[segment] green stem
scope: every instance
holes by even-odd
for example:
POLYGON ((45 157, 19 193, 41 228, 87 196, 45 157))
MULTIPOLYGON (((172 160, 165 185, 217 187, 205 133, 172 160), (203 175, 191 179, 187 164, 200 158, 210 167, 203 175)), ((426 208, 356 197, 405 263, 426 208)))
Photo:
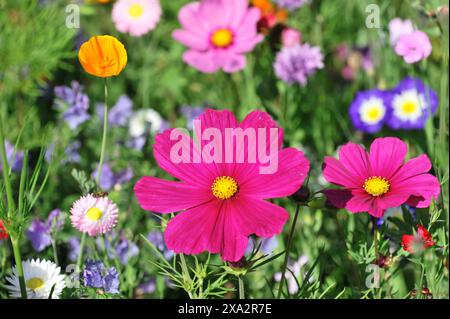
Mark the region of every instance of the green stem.
POLYGON ((83 254, 84 249, 86 240, 86 233, 84 232, 83 231, 81 239, 80 248, 79 254, 77 260, 77 270, 80 270, 81 272, 81 266, 82 262, 83 254))
POLYGON ((58 254, 57 256, 56 242, 53 238, 51 241, 51 242, 53 253, 54 260, 57 266, 59 265, 58 254))
POLYGON ((16 265, 19 279, 19 283, 22 297, 23 299, 27 299, 27 294, 26 287, 23 270, 21 256, 19 241, 19 240, 12 237, 11 238, 10 236, 13 249, 13 252, 16 265))
POLYGON ((282 274, 279 286, 278 294, 277 295, 277 299, 280 299, 281 297, 282 292, 284 284, 286 277, 286 273, 289 256, 289 253, 292 245, 293 237, 298 216, 300 206, 301 205, 297 204, 295 213, 293 221, 291 227, 288 239, 288 241, 285 253, 285 257, 283 266, 282 270, 282 274))
POLYGON ((239 299, 245 299, 245 291, 243 278, 242 276, 238 276, 239 292, 239 299))
POLYGON ((102 167, 103 165, 106 146, 107 135, 108 123, 108 82, 107 78, 105 78, 104 87, 105 101, 104 105, 103 120, 103 130, 102 139, 101 150, 100 159, 98 167, 97 176, 96 182, 98 187, 100 186, 100 182, 102 167))
POLYGON ((7 211, 8 218, 10 217, 13 211, 15 211, 15 205, 12 192, 12 188, 9 173, 9 165, 6 154, 5 145, 5 141, 3 131, 3 120, 0 113, 0 149, 4 182, 6 192, 8 207, 8 213, 7 211))
POLYGON ((180 258, 182 271, 184 278, 188 283, 189 287, 189 289, 186 289, 187 292, 191 300, 192 298, 193 300, 193 296, 191 291, 192 287, 192 281, 187 265, 184 255, 185 254, 179 254, 180 258))

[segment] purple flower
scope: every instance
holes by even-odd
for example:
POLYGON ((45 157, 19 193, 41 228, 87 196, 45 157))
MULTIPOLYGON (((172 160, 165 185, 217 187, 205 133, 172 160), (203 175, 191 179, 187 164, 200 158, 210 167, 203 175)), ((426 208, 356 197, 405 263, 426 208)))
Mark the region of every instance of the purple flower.
POLYGON ((121 237, 119 241, 115 247, 115 250, 120 261, 124 266, 128 263, 129 259, 139 254, 139 250, 138 246, 134 243, 130 241, 128 241, 125 237, 121 237))
MULTIPOLYGON (((130 181, 134 175, 132 169, 128 168, 124 170, 117 173, 113 172, 109 164, 105 163, 102 167, 102 171, 100 181, 100 189, 107 191, 111 189, 116 186, 122 185, 130 181)), ((91 176, 94 179, 96 179, 98 170, 97 167, 93 172, 91 176)))
MULTIPOLYGON (((78 151, 81 146, 81 142, 80 141, 76 141, 66 146, 65 155, 66 156, 61 162, 61 164, 74 163, 79 163, 81 159, 81 157, 78 151)), ((45 154, 45 160, 50 163, 54 152, 55 146, 52 142, 47 148, 45 154)))
POLYGON ((387 107, 388 93, 374 89, 375 90, 361 91, 357 93, 356 97, 350 105, 349 114, 354 126, 363 132, 372 133, 378 132, 384 124, 387 112, 387 107))
POLYGON ((297 9, 304 5, 309 3, 311 1, 309 0, 275 0, 275 2, 278 6, 289 10, 292 11, 297 9))
POLYGON ((88 259, 86 262, 84 272, 83 270, 84 286, 87 286, 85 287, 102 288, 103 286, 103 274, 105 269, 103 263, 100 261, 95 261, 88 259))
POLYGON ((115 294, 119 293, 119 287, 120 283, 119 278, 119 274, 115 268, 116 267, 110 267, 107 271, 102 280, 102 286, 105 292, 108 293, 115 294))
POLYGON ((147 238, 157 249, 161 251, 166 259, 171 259, 173 256, 173 251, 169 250, 166 246, 163 233, 160 231, 155 230, 148 233, 147 238))
MULTIPOLYGON (((15 153, 14 150, 14 145, 9 142, 10 141, 5 141, 5 145, 4 143, 5 148, 7 161, 10 166, 12 171, 16 172, 20 172, 22 167, 24 154, 23 155, 23 151, 18 151, 17 149, 15 153)), ((0 163, 0 172, 4 171, 3 170, 1 160, 0 163)))
POLYGON ((63 86, 59 86, 55 87, 54 91, 57 98, 55 102, 58 109, 63 110, 63 118, 72 130, 76 129, 78 126, 88 120, 91 116, 87 113, 89 106, 89 99, 87 95, 83 93, 83 88, 77 81, 72 81, 71 87, 63 86))
POLYGON ((156 289, 156 280, 153 278, 151 278, 151 279, 144 282, 138 286, 138 290, 139 289, 141 294, 145 293, 146 294, 152 294, 156 289))
POLYGON ((323 68, 323 56, 319 47, 312 47, 308 44, 300 44, 290 47, 285 47, 277 54, 274 66, 275 72, 278 78, 289 84, 298 83, 303 86, 306 85, 308 77, 314 74, 319 69, 323 68))
MULTIPOLYGON (((126 126, 133 113, 132 111, 133 103, 131 99, 126 95, 121 95, 118 99, 116 103, 109 111, 108 117, 108 121, 111 126, 126 126)), ((103 121, 103 111, 104 103, 97 103, 97 112, 101 120, 103 121)))
POLYGON ((129 139, 126 143, 126 146, 133 149, 140 151, 142 151, 144 146, 145 146, 146 141, 146 137, 145 136, 141 136, 139 137, 133 137, 129 139))
POLYGON ((76 261, 80 252, 80 242, 77 237, 73 236, 68 241, 69 251, 68 256, 69 260, 74 261, 76 261))
POLYGON ((64 223, 64 217, 59 209, 54 209, 49 215, 46 222, 44 222, 38 219, 34 219, 26 234, 28 238, 32 243, 32 245, 35 251, 40 252, 52 244, 52 230, 61 229, 64 223))
POLYGON ((424 84, 421 80, 408 77, 406 77, 392 90, 387 103, 388 108, 387 123, 392 129, 403 129, 407 130, 414 129, 423 129, 428 118, 437 111, 438 105, 438 96, 432 89, 424 84))
POLYGON ((251 254, 254 248, 258 247, 258 246, 261 242, 260 250, 263 254, 267 255, 272 253, 278 246, 278 243, 277 236, 272 236, 274 237, 266 238, 250 239, 247 246, 246 255, 251 254))
POLYGON ((180 108, 180 113, 186 118, 187 124, 187 128, 190 130, 194 129, 193 128, 193 121, 199 116, 204 113, 204 107, 195 107, 187 105, 182 105, 180 108))

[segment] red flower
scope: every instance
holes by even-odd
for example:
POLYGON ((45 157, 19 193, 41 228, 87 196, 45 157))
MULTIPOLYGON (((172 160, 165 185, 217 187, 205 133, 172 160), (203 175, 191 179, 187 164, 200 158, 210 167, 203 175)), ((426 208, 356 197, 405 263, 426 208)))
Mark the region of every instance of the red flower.
POLYGON ((8 235, 4 226, 4 224, 2 220, 0 220, 0 241, 8 238, 8 235))
POLYGON ((415 253, 420 252, 426 249, 435 245, 435 243, 432 239, 431 234, 421 225, 417 225, 418 229, 417 234, 413 235, 402 235, 402 246, 404 250, 411 253, 415 253))

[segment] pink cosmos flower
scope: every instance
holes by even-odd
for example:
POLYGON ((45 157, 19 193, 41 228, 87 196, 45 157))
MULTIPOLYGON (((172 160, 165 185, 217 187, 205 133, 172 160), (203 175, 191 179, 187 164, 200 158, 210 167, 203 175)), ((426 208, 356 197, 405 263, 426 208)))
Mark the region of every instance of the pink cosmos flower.
MULTIPOLYGON (((236 161, 237 155, 243 153, 246 160, 250 154, 247 139, 233 142, 234 160, 226 162, 223 158, 230 154, 222 152, 221 158, 210 163, 187 161, 176 164, 171 160, 171 151, 178 140, 172 141, 170 135, 179 131, 175 129, 167 130, 155 137, 154 156, 160 167, 180 181, 168 181, 153 177, 143 177, 137 183, 134 189, 138 202, 143 209, 161 213, 182 212, 170 220, 165 231, 166 246, 177 253, 196 254, 206 251, 220 254, 223 260, 234 262, 239 260, 244 255, 248 242, 248 238, 252 233, 265 238, 269 238, 281 232, 284 224, 289 216, 285 209, 271 203, 267 199, 289 196, 300 188, 309 170, 309 163, 302 152, 293 148, 282 149, 283 132, 266 112, 252 111, 241 123, 237 122, 232 112, 208 110, 197 118, 201 124, 200 134, 216 129, 221 133, 223 138, 215 140, 218 145, 225 145, 225 130, 240 128, 245 131, 248 127, 256 133, 255 137, 261 147, 257 151, 268 154, 269 145, 278 145, 274 155, 278 160, 278 169, 272 174, 260 174, 260 167, 266 165, 261 161, 236 161), (268 131, 275 128, 277 133, 270 139, 268 131), (265 133, 267 143, 263 144, 264 137, 265 133)), ((194 156, 193 140, 185 134, 184 145, 192 150, 190 156, 194 156)))
POLYGON ((257 23, 261 15, 257 8, 248 8, 248 0, 204 0, 200 2, 193 2, 186 5, 179 11, 179 18, 182 28, 173 32, 173 38, 189 48, 183 55, 183 61, 204 73, 212 73, 221 69, 226 72, 231 73, 242 70, 246 64, 245 53, 252 51, 256 44, 263 40, 263 36, 257 33, 257 23))
POLYGON ((415 32, 401 36, 398 41, 395 47, 395 51, 397 55, 402 56, 405 62, 409 64, 415 63, 427 58, 431 54, 432 50, 432 46, 426 33, 419 31, 415 31, 415 32))
POLYGON ((82 197, 74 203, 70 211, 70 218, 73 226, 82 232, 88 233, 89 236, 95 236, 104 234, 110 231, 116 226, 118 218, 118 206, 107 197, 99 197, 89 194, 82 197))
POLYGON ((124 33, 128 33, 133 36, 137 37, 141 36, 154 29, 159 21, 162 13, 159 0, 119 0, 114 5, 112 11, 112 19, 118 31, 124 33))
POLYGON ((377 218, 382 217, 386 209, 406 204, 420 208, 429 207, 431 199, 437 199, 440 191, 440 185, 436 177, 427 173, 431 168, 431 163, 428 157, 424 154, 403 163, 407 152, 407 145, 400 139, 391 137, 375 139, 371 145, 369 153, 362 146, 352 143, 348 143, 339 149, 339 160, 332 157, 326 157, 323 172, 325 179, 331 183, 344 187, 344 190, 328 190, 324 191, 330 203, 339 208, 345 208, 353 213, 366 212, 377 218))

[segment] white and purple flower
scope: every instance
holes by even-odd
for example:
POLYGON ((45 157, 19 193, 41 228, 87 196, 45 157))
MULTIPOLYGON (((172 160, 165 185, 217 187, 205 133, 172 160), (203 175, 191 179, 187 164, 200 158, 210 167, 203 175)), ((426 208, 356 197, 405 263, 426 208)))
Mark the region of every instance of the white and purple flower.
POLYGON ((371 90, 358 92, 349 109, 349 114, 353 124, 356 128, 364 132, 371 133, 376 133, 381 129, 385 121, 387 113, 387 103, 389 94, 390 93, 375 89, 371 90))

